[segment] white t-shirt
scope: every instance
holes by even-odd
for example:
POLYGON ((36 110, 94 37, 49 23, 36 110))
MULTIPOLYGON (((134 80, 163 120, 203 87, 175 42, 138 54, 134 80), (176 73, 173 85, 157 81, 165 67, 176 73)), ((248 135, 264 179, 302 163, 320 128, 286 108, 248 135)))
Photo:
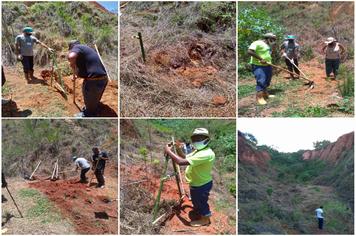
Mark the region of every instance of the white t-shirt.
POLYGON ((75 164, 82 169, 85 169, 90 168, 90 165, 88 161, 84 158, 78 158, 75 160, 75 164))
POLYGON ((323 215, 323 210, 321 208, 317 208, 315 211, 316 213, 316 217, 319 218, 324 218, 323 215))

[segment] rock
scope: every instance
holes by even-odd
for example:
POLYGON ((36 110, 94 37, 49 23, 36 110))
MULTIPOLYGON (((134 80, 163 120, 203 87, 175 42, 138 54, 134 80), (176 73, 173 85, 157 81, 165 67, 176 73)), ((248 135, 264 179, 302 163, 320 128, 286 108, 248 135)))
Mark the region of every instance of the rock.
POLYGON ((216 106, 221 106, 226 104, 227 100, 224 96, 214 96, 212 99, 212 104, 216 106))

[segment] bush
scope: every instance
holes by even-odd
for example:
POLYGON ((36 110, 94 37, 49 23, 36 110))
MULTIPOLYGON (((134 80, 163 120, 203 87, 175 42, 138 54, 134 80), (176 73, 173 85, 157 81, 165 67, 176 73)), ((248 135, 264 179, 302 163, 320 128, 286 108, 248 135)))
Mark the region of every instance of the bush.
POLYGON ((273 192, 273 189, 272 188, 268 188, 266 191, 269 196, 271 196, 273 192))
POLYGON ((341 64, 339 71, 339 75, 338 75, 342 80, 339 84, 338 86, 340 94, 344 97, 353 97, 354 95, 354 77, 353 70, 348 69, 345 65, 341 64))

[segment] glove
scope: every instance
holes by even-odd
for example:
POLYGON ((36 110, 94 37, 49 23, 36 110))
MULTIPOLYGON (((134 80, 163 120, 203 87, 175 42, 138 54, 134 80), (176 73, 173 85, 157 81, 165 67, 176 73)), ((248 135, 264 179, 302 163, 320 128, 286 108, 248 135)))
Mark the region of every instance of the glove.
POLYGON ((22 61, 23 60, 23 56, 19 54, 18 56, 17 54, 17 59, 18 61, 22 61))
POLYGON ((48 49, 50 53, 54 53, 56 51, 54 49, 50 48, 48 48, 48 49))
POLYGON ((287 54, 284 52, 282 55, 282 57, 287 57, 287 54))

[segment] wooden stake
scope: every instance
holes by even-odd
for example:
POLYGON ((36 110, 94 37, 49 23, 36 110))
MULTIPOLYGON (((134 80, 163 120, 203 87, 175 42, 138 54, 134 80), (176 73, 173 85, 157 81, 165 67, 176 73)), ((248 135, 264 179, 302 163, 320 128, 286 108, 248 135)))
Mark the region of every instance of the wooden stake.
POLYGON ((38 164, 33 172, 30 176, 29 180, 32 180, 32 178, 35 172, 36 172, 42 161, 42 159, 38 164))
MULTIPOLYGON (((183 183, 181 173, 180 166, 177 164, 172 160, 175 170, 176 168, 175 173, 177 169, 177 171, 176 176, 178 188, 180 195, 180 200, 183 199, 184 195, 185 195, 185 191, 183 187, 183 183)), ((173 151, 177 154, 176 146, 175 145, 175 141, 174 137, 172 137, 173 149, 173 151)))
POLYGON ((165 180, 164 178, 166 177, 166 170, 167 172, 169 158, 167 157, 165 157, 165 162, 163 171, 161 176, 159 189, 157 195, 154 205, 154 207, 152 212, 153 216, 153 223, 156 220, 159 207, 160 200, 161 194, 163 188, 163 184, 165 180))

